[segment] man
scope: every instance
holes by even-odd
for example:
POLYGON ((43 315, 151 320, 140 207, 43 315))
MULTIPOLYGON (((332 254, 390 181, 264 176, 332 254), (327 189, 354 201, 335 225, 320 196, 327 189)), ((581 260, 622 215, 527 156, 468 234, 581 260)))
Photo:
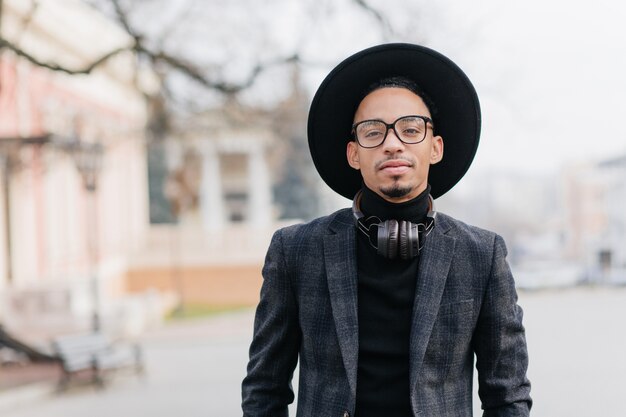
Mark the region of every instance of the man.
POLYGON ((477 149, 480 127, 480 110, 476 92, 464 73, 447 58, 430 49, 410 44, 386 44, 362 51, 340 63, 325 79, 314 98, 309 115, 309 145, 316 168, 326 183, 340 194, 353 200, 353 206, 309 223, 281 229, 273 236, 263 271, 264 281, 256 317, 247 375, 243 382, 243 416, 254 417, 287 416, 287 405, 295 399, 290 383, 299 357, 298 416, 420 417, 471 416, 474 355, 484 416, 528 416, 531 405, 530 385, 526 377, 527 355, 522 316, 502 239, 496 234, 467 225, 448 216, 434 213, 432 200, 450 190, 467 171, 477 149))

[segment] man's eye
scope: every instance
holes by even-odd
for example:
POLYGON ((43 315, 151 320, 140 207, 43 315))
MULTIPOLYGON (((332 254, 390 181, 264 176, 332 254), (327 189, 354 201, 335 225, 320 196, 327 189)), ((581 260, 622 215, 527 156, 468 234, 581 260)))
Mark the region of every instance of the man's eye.
POLYGON ((415 135, 419 133, 419 130, 415 128, 407 128, 403 130, 403 133, 410 135, 415 135))
POLYGON ((377 138, 383 135, 383 132, 379 130, 369 130, 371 131, 366 131, 364 137, 367 138, 377 138))

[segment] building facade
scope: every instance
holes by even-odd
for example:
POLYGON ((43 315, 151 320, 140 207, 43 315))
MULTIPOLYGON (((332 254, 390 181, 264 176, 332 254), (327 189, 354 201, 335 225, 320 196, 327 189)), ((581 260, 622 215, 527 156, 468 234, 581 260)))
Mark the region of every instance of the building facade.
MULTIPOLYGON (((18 328, 35 336, 37 332, 60 331, 93 326, 96 312, 103 324, 122 308, 116 302, 124 292, 124 281, 130 254, 141 246, 148 226, 147 191, 144 132, 147 116, 145 101, 137 84, 138 74, 135 61, 130 52, 118 54, 86 75, 72 75, 44 68, 5 48, 0 51, 0 151, 2 192, 0 196, 0 320, 9 328, 18 328)), ((108 52, 128 43, 127 35, 92 8, 77 0, 51 0, 39 1, 5 0, 2 4, 0 31, 2 37, 43 63, 54 63, 69 69, 83 69, 108 52)))
POLYGON ((568 201, 567 219, 568 241, 567 252, 573 258, 584 260, 586 269, 585 280, 592 283, 621 284, 626 283, 626 217, 626 157, 622 156, 595 163, 571 167, 567 172, 565 184, 568 201))

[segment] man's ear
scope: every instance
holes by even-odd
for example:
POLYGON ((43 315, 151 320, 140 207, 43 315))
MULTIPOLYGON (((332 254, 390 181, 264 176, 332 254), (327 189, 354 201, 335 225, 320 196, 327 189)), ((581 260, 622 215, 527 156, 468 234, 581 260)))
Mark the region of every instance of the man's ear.
POLYGON ((436 164, 442 160, 443 156, 444 145, 443 140, 441 136, 434 136, 432 142, 432 146, 430 158, 430 164, 432 165, 436 164))
POLYGON ((347 145, 346 152, 348 164, 353 168, 357 170, 360 170, 360 165, 358 153, 358 144, 354 141, 350 140, 347 145))

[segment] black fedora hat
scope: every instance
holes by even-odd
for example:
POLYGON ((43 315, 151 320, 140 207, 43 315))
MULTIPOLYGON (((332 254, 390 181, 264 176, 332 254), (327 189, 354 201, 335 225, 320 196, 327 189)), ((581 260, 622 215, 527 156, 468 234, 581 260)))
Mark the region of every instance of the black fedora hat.
POLYGON ((347 165, 346 146, 351 139, 351 129, 354 115, 365 90, 371 85, 384 78, 400 76, 413 80, 433 102, 437 110, 433 117, 436 134, 442 136, 444 141, 444 153, 442 161, 430 167, 429 182, 433 198, 437 198, 451 189, 467 172, 476 152, 479 140, 481 121, 480 105, 477 94, 469 79, 459 67, 449 59, 436 51, 419 45, 400 43, 391 43, 368 48, 349 57, 332 70, 319 87, 311 104, 308 121, 308 139, 310 151, 316 168, 323 180, 335 191, 351 200, 362 185, 361 173, 347 165))

